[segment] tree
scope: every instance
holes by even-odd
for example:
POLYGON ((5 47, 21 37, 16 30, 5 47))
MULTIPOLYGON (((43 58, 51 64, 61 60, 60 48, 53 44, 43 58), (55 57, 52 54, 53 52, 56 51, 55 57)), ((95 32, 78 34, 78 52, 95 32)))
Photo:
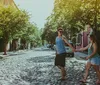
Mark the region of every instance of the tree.
POLYGON ((0 30, 0 37, 2 37, 3 33, 2 34, 2 30, 0 30))
POLYGON ((11 38, 12 39, 15 38, 20 35, 27 30, 25 28, 27 25, 28 20, 29 22, 29 16, 25 11, 21 11, 20 9, 20 11, 15 9, 10 6, 7 7, 5 8, 6 7, 1 7, 0 10, 0 29, 2 32, 3 33, 2 36, 4 40, 4 54, 6 54, 6 48, 7 44, 11 38))
MULTIPOLYGON (((47 31, 51 29, 52 30, 56 30, 59 25, 62 26, 65 32, 64 33, 66 36, 75 37, 77 33, 78 33, 82 30, 84 30, 86 24, 88 24, 88 23, 92 25, 95 30, 96 28, 99 29, 100 27, 100 4, 99 6, 100 0, 55 0, 54 4, 54 8, 52 14, 49 16, 48 16, 46 24, 44 28, 48 28, 46 29, 47 31), (51 26, 49 29, 47 25, 51 26)), ((45 33, 47 33, 46 31, 45 33)))
POLYGON ((53 44, 55 43, 55 39, 57 35, 58 34, 54 31, 56 30, 53 30, 52 26, 48 24, 45 24, 45 28, 43 30, 41 37, 42 37, 42 41, 46 40, 48 43, 53 44))
POLYGON ((37 26, 36 25, 29 22, 28 24, 27 22, 27 26, 26 29, 27 29, 23 34, 21 37, 21 39, 25 40, 27 44, 29 43, 33 43, 34 45, 34 43, 38 45, 41 39, 40 38, 40 34, 37 26))

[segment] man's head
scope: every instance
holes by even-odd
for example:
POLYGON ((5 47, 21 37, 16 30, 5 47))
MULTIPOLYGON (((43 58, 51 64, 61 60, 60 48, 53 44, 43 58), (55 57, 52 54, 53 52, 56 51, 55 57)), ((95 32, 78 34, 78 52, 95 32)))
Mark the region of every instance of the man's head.
POLYGON ((58 27, 57 31, 58 33, 58 35, 62 36, 63 31, 62 27, 58 27))

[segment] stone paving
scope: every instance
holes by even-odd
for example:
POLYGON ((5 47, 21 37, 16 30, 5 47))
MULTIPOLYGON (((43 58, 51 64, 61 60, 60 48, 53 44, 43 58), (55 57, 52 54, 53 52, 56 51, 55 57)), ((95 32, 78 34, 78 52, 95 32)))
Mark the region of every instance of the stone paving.
POLYGON ((46 49, 47 50, 38 50, 38 49, 34 51, 25 52, 26 54, 19 55, 13 56, 9 56, 9 58, 2 60, 0 60, 0 70, 1 68, 0 75, 0 85, 97 85, 95 84, 96 78, 96 74, 93 69, 92 67, 90 71, 90 76, 89 76, 86 84, 82 84, 78 81, 81 79, 82 79, 84 71, 86 61, 83 60, 78 57, 79 56, 85 56, 83 53, 83 55, 79 53, 75 53, 75 57, 73 58, 66 58, 66 66, 67 76, 66 74, 67 79, 65 81, 61 81, 59 80, 61 76, 60 74, 60 70, 56 67, 54 65, 54 61, 55 55, 54 51, 50 51, 46 49))
MULTIPOLYGON (((82 77, 84 72, 84 65, 86 64, 82 63, 79 63, 76 59, 72 58, 67 58, 66 61, 67 79, 68 80, 62 81, 58 80, 60 79, 60 72, 58 68, 53 65, 54 59, 54 55, 53 57, 51 56, 46 56, 42 57, 39 57, 33 58, 27 61, 30 62, 32 62, 30 63, 35 62, 36 64, 36 66, 28 70, 24 70, 25 73, 26 71, 26 75, 20 77, 22 78, 22 79, 31 83, 30 85, 80 85, 79 81, 82 77), (36 60, 38 61, 35 61, 36 60)), ((92 71, 90 71, 91 75, 92 76, 88 76, 91 78, 88 79, 88 83, 85 85, 95 85, 95 80, 93 79, 97 76, 95 76, 96 74, 92 71)))

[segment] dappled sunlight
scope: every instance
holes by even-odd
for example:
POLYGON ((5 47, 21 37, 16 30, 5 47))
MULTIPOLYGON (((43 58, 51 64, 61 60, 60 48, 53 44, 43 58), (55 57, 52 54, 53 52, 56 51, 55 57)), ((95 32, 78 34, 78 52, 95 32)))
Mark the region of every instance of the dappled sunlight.
MULTIPOLYGON (((78 52, 76 52, 81 50, 76 50, 82 48, 88 45, 89 41, 88 36, 91 31, 93 31, 93 35, 94 34, 99 36, 100 30, 100 0, 23 0, 0 0, 0 85, 80 85, 82 84, 78 81, 83 78, 85 71, 85 65, 87 61, 84 58, 89 55, 87 55, 88 51, 84 51, 78 52), (54 65, 56 56, 57 58, 59 53, 57 48, 61 50, 63 49, 59 46, 63 44, 64 52, 60 52, 66 54, 66 62, 65 69, 67 73, 66 77, 67 78, 63 81, 60 80, 61 76, 61 73, 59 69, 54 65), (61 42, 58 47, 57 46, 57 42, 55 42, 56 37, 60 37, 58 40, 58 44, 61 38, 61 42), (64 44, 63 41, 67 41, 64 44), (64 48, 65 45, 66 48, 64 48)), ((85 85, 95 85, 96 83, 97 78, 96 73, 92 67, 91 67, 87 81, 85 85)), ((97 38, 99 42, 100 39, 98 38, 97 38)), ((97 47, 99 48, 99 44, 97 47)))

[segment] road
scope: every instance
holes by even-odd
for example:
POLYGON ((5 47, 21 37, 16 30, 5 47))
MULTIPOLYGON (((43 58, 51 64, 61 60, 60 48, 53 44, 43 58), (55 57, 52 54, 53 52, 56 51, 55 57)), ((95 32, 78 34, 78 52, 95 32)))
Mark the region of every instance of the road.
MULTIPOLYGON (((8 56, 6 56, 0 59, 0 85, 80 85, 79 81, 83 76, 85 65, 86 61, 78 57, 81 56, 86 56, 86 54, 79 53, 75 53, 75 57, 71 58, 66 58, 66 64, 67 76, 67 80, 63 81, 60 81, 59 78, 61 77, 60 72, 60 70, 56 67, 54 66, 55 52, 48 49, 39 48, 35 48, 37 49, 25 51, 21 51, 8 53, 8 56)), ((96 75, 93 69, 91 68, 90 72, 91 74, 88 78, 88 83, 85 85, 95 85, 96 77, 96 75)))

